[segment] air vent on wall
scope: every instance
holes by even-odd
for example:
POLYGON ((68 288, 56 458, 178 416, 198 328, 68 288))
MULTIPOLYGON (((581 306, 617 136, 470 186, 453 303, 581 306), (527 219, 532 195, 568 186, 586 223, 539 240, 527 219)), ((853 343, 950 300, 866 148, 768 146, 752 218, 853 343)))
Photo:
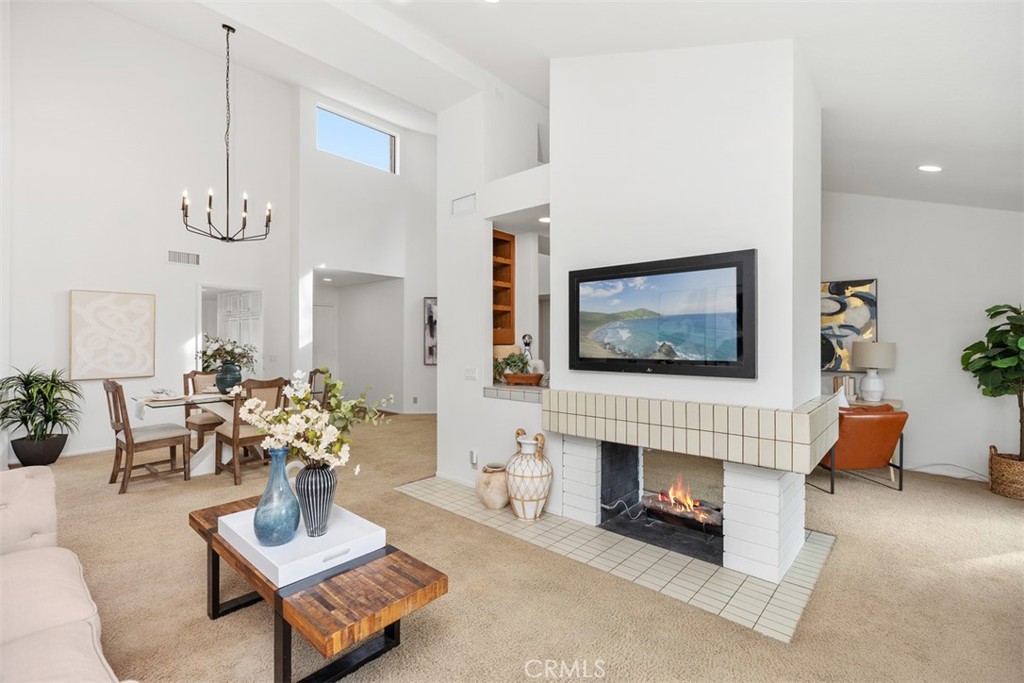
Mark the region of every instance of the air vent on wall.
POLYGON ((198 266, 200 263, 200 254, 168 250, 168 262, 178 264, 185 265, 198 266))

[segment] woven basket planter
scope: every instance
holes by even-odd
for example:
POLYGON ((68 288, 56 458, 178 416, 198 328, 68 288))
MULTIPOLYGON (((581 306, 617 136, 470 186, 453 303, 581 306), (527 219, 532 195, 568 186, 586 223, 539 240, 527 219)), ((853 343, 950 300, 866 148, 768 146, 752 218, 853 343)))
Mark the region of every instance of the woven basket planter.
POLYGON ((1008 455, 998 453, 996 448, 993 444, 990 448, 989 469, 991 491, 998 495, 1019 500, 1024 500, 1024 461, 1014 459, 1008 455))

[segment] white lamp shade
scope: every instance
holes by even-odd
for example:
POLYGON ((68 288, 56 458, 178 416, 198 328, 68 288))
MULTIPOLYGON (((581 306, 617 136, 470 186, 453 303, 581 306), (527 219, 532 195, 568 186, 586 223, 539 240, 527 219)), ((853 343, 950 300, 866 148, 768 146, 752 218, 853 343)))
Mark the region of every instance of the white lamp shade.
POLYGON ((895 367, 896 353, 896 345, 892 343, 856 341, 852 343, 851 356, 851 363, 854 367, 880 369, 886 369, 895 367))

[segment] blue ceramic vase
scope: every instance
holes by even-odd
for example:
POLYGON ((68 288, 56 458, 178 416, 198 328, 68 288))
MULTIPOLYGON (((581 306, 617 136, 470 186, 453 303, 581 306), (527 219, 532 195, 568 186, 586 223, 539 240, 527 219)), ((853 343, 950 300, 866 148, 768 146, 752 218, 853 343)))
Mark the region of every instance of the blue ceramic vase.
POLYGON ((260 544, 266 546, 277 546, 289 542, 294 538, 299 522, 300 514, 298 501, 290 486, 286 475, 285 462, 288 449, 268 449, 271 460, 270 474, 266 488, 256 508, 254 518, 254 532, 260 544))
POLYGON ((221 394, 227 394, 230 389, 238 384, 242 381, 241 370, 240 366, 234 363, 226 362, 219 367, 215 379, 216 385, 221 394))
POLYGON ((315 467, 305 466, 297 473, 295 485, 301 508, 304 523, 308 537, 318 537, 326 533, 333 508, 333 502, 336 486, 336 475, 334 470, 328 467, 315 467))

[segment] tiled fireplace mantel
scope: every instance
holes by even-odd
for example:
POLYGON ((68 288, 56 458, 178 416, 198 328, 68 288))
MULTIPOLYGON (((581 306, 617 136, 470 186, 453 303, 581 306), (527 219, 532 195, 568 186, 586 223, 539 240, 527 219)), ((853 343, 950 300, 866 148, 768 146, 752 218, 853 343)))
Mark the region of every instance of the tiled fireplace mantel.
POLYGON ((838 395, 826 395, 815 398, 791 410, 769 409, 746 406, 663 400, 628 396, 549 389, 542 393, 542 429, 566 435, 711 458, 800 474, 810 474, 838 438, 838 395))

